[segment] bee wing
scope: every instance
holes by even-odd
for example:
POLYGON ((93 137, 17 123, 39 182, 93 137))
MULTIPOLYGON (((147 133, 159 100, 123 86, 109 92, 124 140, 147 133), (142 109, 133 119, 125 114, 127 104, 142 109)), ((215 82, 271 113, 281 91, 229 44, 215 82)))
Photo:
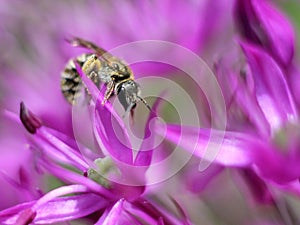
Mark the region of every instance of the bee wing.
POLYGON ((74 46, 78 46, 86 48, 92 50, 99 56, 103 58, 104 60, 109 61, 113 56, 104 49, 91 42, 78 37, 74 37, 73 39, 67 40, 70 43, 74 46))

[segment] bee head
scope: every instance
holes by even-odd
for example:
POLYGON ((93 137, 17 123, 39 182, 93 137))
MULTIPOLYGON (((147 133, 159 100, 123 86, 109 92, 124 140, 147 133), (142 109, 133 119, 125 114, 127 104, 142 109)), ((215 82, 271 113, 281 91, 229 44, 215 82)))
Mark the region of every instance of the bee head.
POLYGON ((123 107, 124 107, 125 111, 129 111, 134 108, 136 107, 136 103, 140 100, 140 88, 138 84, 133 80, 129 80, 120 84, 117 90, 118 96, 118 98, 123 107))

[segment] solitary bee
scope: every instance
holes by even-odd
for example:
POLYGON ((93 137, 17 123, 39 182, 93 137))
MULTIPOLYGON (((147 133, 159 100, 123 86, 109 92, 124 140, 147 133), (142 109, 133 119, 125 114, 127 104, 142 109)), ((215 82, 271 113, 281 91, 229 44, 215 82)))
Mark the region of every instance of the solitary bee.
POLYGON ((85 74, 89 78, 99 87, 101 83, 106 84, 106 90, 102 104, 103 106, 109 98, 115 94, 117 95, 120 102, 125 109, 126 113, 130 111, 132 113, 138 101, 142 101, 151 112, 151 109, 145 100, 140 96, 141 92, 140 87, 134 80, 134 76, 132 71, 126 64, 116 57, 91 42, 79 38, 75 38, 69 41, 74 46, 80 46, 92 50, 92 53, 83 54, 77 58, 69 60, 64 70, 61 75, 61 89, 64 96, 70 104, 74 104, 80 95, 83 84, 74 64, 74 60, 79 64, 85 74))

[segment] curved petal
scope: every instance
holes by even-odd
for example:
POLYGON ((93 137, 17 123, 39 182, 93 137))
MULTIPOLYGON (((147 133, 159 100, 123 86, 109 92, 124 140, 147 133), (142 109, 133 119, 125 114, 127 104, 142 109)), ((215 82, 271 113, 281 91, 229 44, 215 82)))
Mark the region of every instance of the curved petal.
POLYGON ((132 148, 127 146, 130 146, 128 135, 125 129, 125 125, 117 114, 114 110, 109 102, 106 102, 105 107, 101 103, 104 98, 102 94, 95 85, 83 72, 80 66, 74 61, 77 70, 83 82, 91 94, 93 99, 96 104, 94 111, 94 129, 97 140, 100 147, 107 151, 114 160, 124 163, 132 165, 133 163, 133 157, 132 148))
POLYGON ((57 222, 62 221, 71 220, 83 217, 103 208, 107 205, 107 201, 100 197, 94 194, 82 194, 82 195, 66 197, 59 198, 54 201, 49 202, 45 205, 41 207, 37 210, 37 216, 34 221, 35 223, 40 224, 45 224, 57 222))
POLYGON ((251 69, 255 84, 255 92, 257 100, 266 118, 270 124, 273 129, 279 127, 283 123, 297 118, 297 115, 294 101, 291 94, 283 72, 276 62, 265 52, 261 49, 255 46, 245 42, 241 42, 241 46, 246 56, 248 62, 251 69))
POLYGON ((267 180, 271 180, 277 183, 282 184, 290 182, 299 179, 300 175, 300 169, 299 167, 300 157, 298 152, 287 152, 283 153, 277 148, 271 145, 257 145, 256 148, 255 160, 258 171, 260 177, 264 178, 267 180))
POLYGON ((116 163, 123 163, 131 165, 133 164, 133 152, 131 147, 127 147, 131 145, 126 139, 125 141, 124 130, 116 121, 109 112, 102 107, 104 109, 100 109, 99 112, 96 112, 94 125, 95 135, 99 145, 104 150, 113 158, 116 163))
POLYGON ((95 225, 111 225, 118 224, 121 218, 121 215, 124 209, 123 207, 124 201, 124 199, 120 199, 119 201, 115 203, 115 204, 112 208, 108 213, 104 213, 102 217, 100 219, 95 225))
POLYGON ((213 179, 219 174, 223 171, 224 167, 220 165, 216 164, 212 164, 204 171, 198 171, 198 169, 194 167, 190 168, 189 167, 189 171, 184 178, 186 181, 186 185, 189 190, 194 193, 198 193, 202 192, 213 179))
POLYGON ((241 177, 237 177, 237 181, 241 189, 245 189, 246 193, 250 191, 250 195, 248 199, 252 199, 258 202, 258 203, 267 204, 273 204, 274 202, 273 196, 272 193, 269 188, 267 183, 264 182, 255 172, 251 169, 246 168, 246 169, 239 170, 238 172, 241 177))
POLYGON ((164 222, 162 217, 161 216, 157 222, 157 225, 164 225, 164 222))
POLYGON ((295 49, 295 39, 293 29, 287 18, 273 7, 269 1, 261 0, 245 0, 241 1, 237 1, 236 8, 236 14, 238 25, 240 30, 247 40, 252 42, 263 47, 280 63, 286 66, 290 64, 293 58, 295 49))
POLYGON ((154 141, 155 135, 151 135, 150 124, 157 116, 156 112, 162 100, 161 98, 157 98, 153 106, 146 123, 145 128, 144 136, 142 144, 138 153, 135 159, 134 164, 136 166, 149 166, 151 162, 154 149, 153 150, 154 145, 154 141))
POLYGON ((237 60, 240 56, 240 50, 239 54, 234 52, 230 52, 218 62, 215 66, 216 74, 224 95, 225 99, 227 103, 228 123, 228 129, 233 130, 240 130, 241 126, 244 131, 247 125, 249 127, 249 121, 244 119, 236 121, 236 118, 240 118, 239 114, 241 109, 245 114, 246 118, 250 120, 256 127, 256 132, 258 131, 261 135, 266 136, 270 136, 270 126, 257 102, 256 97, 253 93, 254 91, 254 82, 251 75, 248 75, 248 69, 244 76, 242 76, 242 71, 238 71, 234 68, 237 60))
POLYGON ((41 183, 40 175, 37 171, 35 165, 35 155, 30 151, 28 151, 28 145, 25 145, 26 141, 27 132, 25 133, 21 123, 16 115, 5 110, 0 109, 0 149, 0 181, 1 191, 0 210, 18 203, 33 200, 40 196, 40 192, 37 188, 41 183))
MULTIPOLYGON (((108 204, 106 200, 97 195, 88 193, 74 196, 63 197, 57 198, 53 200, 48 202, 37 209, 35 219, 34 217, 33 223, 38 224, 47 224, 64 221, 71 220, 83 217, 103 208, 108 204)), ((35 202, 30 203, 22 204, 6 210, 0 213, 0 220, 2 224, 13 224, 18 220, 19 215, 22 211, 31 207, 35 202), (3 220, 3 215, 4 213, 8 214, 8 211, 14 212, 14 215, 3 220)))
POLYGON ((258 19, 266 35, 269 39, 269 47, 272 54, 278 59, 286 65, 290 63, 293 57, 295 49, 295 41, 294 32, 292 27, 288 20, 284 16, 284 15, 275 9, 268 1, 262 0, 252 0, 252 5, 258 19))
MULTIPOLYGON (((224 136, 224 131, 220 131, 211 129, 201 129, 196 127, 192 127, 167 124, 167 131, 165 137, 170 141, 180 146, 188 151, 195 156, 201 158, 205 158, 206 151, 216 151, 212 148, 218 148, 218 153, 214 161, 225 166, 230 166, 245 167, 250 165, 253 161, 253 157, 249 145, 252 141, 252 139, 249 135, 233 132, 226 132, 224 136)), ((156 130, 159 135, 160 129, 158 126, 156 130)))
POLYGON ((38 162, 52 174, 58 178, 68 182, 76 183, 84 185, 92 191, 97 194, 106 198, 111 198, 111 199, 115 197, 110 191, 99 185, 99 184, 92 180, 84 176, 58 166, 48 161, 46 162, 42 160, 38 162))
MULTIPOLYGON (((27 202, 16 205, 10 208, 8 208, 0 212, 0 222, 4 224, 6 223, 5 221, 13 220, 12 219, 12 218, 16 217, 16 215, 22 211, 32 207, 35 203, 37 201, 30 201, 32 202, 27 202)), ((15 222, 16 218, 14 220, 15 222)))

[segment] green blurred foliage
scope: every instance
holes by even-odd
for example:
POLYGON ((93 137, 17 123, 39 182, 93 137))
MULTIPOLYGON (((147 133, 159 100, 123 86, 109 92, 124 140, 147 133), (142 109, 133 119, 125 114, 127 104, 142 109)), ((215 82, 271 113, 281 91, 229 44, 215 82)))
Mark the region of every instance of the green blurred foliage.
POLYGON ((279 4, 284 11, 285 11, 287 15, 291 20, 291 21, 293 24, 296 32, 297 38, 297 46, 299 50, 300 48, 300 1, 296 0, 286 0, 288 1, 283 1, 279 2, 279 4))

